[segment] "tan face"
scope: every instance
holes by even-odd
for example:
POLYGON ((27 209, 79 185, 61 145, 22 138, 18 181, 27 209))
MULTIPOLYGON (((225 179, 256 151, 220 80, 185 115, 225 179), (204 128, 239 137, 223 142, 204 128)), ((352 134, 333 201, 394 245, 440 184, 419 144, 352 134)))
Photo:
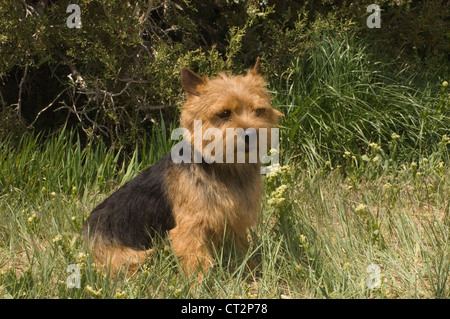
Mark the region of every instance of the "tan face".
POLYGON ((191 141, 196 150, 217 156, 223 156, 223 160, 229 162, 225 157, 232 156, 235 160, 239 152, 246 152, 245 157, 247 162, 250 150, 257 150, 262 142, 269 146, 271 135, 271 128, 277 127, 279 117, 284 115, 271 106, 269 93, 265 87, 264 79, 256 70, 256 66, 244 76, 232 76, 221 74, 213 79, 201 78, 189 70, 183 69, 182 75, 183 85, 188 97, 181 113, 181 124, 191 132, 191 141), (201 134, 202 142, 197 140, 201 134), (211 144, 212 140, 218 143, 215 145, 211 144))

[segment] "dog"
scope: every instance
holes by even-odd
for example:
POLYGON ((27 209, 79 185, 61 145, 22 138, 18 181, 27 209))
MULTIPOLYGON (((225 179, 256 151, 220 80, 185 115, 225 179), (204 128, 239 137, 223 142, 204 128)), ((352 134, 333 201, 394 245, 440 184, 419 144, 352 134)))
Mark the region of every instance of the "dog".
POLYGON ((151 256, 155 238, 168 238, 185 272, 190 274, 210 268, 213 264, 213 250, 223 244, 224 240, 232 240, 240 251, 248 247, 247 236, 248 230, 257 223, 263 189, 260 171, 261 160, 250 161, 250 151, 256 147, 245 134, 244 140, 238 134, 228 134, 230 130, 252 131, 255 137, 260 136, 261 132, 277 127, 282 113, 271 106, 271 98, 261 71, 259 57, 255 64, 246 74, 234 76, 227 73, 219 73, 216 78, 201 77, 184 66, 181 71, 182 86, 187 98, 181 109, 180 122, 185 132, 181 152, 174 154, 184 156, 185 161, 177 161, 172 152, 125 184, 94 209, 84 224, 83 234, 98 266, 107 265, 113 272, 126 265, 134 269, 151 256), (212 151, 206 139, 195 141, 195 130, 204 134, 214 128, 214 142, 226 141, 225 146, 216 142, 212 151), (243 140, 244 146, 239 153, 238 140, 243 140))

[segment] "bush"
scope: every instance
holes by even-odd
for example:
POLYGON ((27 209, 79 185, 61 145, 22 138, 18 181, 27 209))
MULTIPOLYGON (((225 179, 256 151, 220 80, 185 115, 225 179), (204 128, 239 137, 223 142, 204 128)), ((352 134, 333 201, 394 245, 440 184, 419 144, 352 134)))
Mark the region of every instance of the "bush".
POLYGON ((328 0, 316 1, 217 0, 205 2, 200 0, 182 1, 145 0, 131 1, 124 0, 104 1, 77 0, 81 10, 81 29, 67 28, 66 21, 70 14, 66 12, 68 1, 34 0, 19 1, 5 0, 0 3, 0 79, 0 99, 3 112, 17 114, 3 121, 4 132, 16 127, 17 120, 23 122, 21 126, 40 131, 58 128, 67 124, 81 128, 88 139, 101 138, 113 145, 130 146, 151 130, 162 114, 167 124, 176 121, 179 107, 183 99, 179 78, 179 69, 184 65, 206 75, 212 75, 223 69, 241 72, 253 64, 257 56, 262 56, 264 70, 272 83, 288 71, 292 61, 311 53, 310 49, 319 45, 324 37, 344 34, 362 38, 375 50, 381 45, 390 56, 399 56, 410 65, 433 67, 438 65, 442 75, 446 67, 439 64, 448 59, 449 34, 445 22, 449 15, 447 1, 381 1, 383 25, 381 30, 368 29, 365 25, 367 0, 357 5, 328 0))

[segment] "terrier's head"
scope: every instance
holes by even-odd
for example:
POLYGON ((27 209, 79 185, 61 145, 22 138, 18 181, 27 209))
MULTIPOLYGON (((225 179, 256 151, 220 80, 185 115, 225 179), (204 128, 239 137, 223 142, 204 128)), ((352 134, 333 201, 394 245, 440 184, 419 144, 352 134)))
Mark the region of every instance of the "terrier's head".
POLYGON ((223 72, 213 79, 201 77, 185 67, 181 72, 182 85, 187 97, 186 101, 181 110, 181 126, 187 129, 190 133, 191 142, 195 150, 201 153, 203 158, 207 160, 213 157, 212 161, 229 163, 232 158, 235 163, 244 157, 245 162, 249 162, 249 153, 254 152, 265 143, 266 151, 271 139, 271 128, 278 126, 278 118, 284 115, 272 107, 270 95, 260 71, 260 62, 258 58, 254 66, 244 75, 232 76, 223 72), (241 157, 237 155, 241 153, 241 157))

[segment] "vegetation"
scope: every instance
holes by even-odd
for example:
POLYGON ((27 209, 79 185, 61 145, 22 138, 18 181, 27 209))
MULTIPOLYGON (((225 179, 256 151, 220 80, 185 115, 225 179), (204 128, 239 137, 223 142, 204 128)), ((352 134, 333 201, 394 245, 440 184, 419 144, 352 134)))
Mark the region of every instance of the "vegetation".
MULTIPOLYGON (((92 265, 92 258, 84 248, 80 235, 81 226, 91 210, 118 186, 131 178, 167 150, 151 147, 149 141, 140 144, 131 159, 119 165, 119 154, 102 145, 81 148, 79 139, 72 145, 72 133, 64 132, 43 142, 40 138, 23 138, 18 148, 11 148, 6 141, 1 146, 0 166, 2 191, 0 195, 0 265, 0 295, 4 298, 182 298, 188 297, 225 298, 232 297, 255 298, 448 298, 449 246, 449 180, 448 153, 444 163, 439 152, 427 158, 423 157, 414 162, 389 161, 384 165, 375 160, 383 151, 373 144, 368 155, 369 161, 361 165, 348 154, 346 160, 350 163, 344 168, 303 169, 297 164, 284 165, 280 172, 266 176, 266 196, 263 201, 261 222, 252 233, 252 245, 243 261, 233 262, 232 254, 218 252, 216 267, 194 291, 190 290, 190 282, 181 275, 176 259, 169 246, 161 247, 137 275, 126 280, 105 276, 92 265), (372 263, 380 267, 381 286, 376 289, 368 289, 368 268, 372 263), (68 288, 67 283, 70 274, 67 270, 72 263, 81 268, 81 288, 68 288), (262 263, 256 271, 246 271, 245 260, 254 258, 262 263)), ((392 147, 402 148, 393 142, 392 147)))
POLYGON ((450 33, 447 21, 450 15, 449 1, 439 0, 426 1, 394 0, 379 1, 382 11, 382 29, 369 29, 365 23, 369 15, 365 8, 374 1, 368 0, 345 4, 340 1, 301 1, 219 0, 206 2, 202 0, 178 0, 174 1, 154 0, 76 1, 80 8, 81 28, 69 28, 67 22, 71 15, 67 11, 68 1, 40 0, 5 0, 0 3, 0 109, 2 113, 0 135, 13 131, 18 137, 27 131, 50 133, 66 125, 79 131, 83 140, 102 140, 116 148, 127 147, 131 152, 135 140, 143 138, 159 120, 161 111, 167 124, 175 121, 183 99, 179 78, 181 66, 188 66, 203 75, 213 75, 225 69, 240 72, 251 66, 258 56, 262 57, 264 70, 271 81, 285 81, 283 75, 290 75, 293 61, 297 59, 304 61, 323 46, 322 40, 331 36, 343 41, 343 36, 359 39, 371 54, 376 54, 383 61, 395 61, 398 70, 426 74, 422 81, 432 83, 432 89, 449 74, 450 33))
POLYGON ((50 1, 4 1, 0 3, 0 69, 2 81, 0 94, 0 298, 434 298, 449 298, 450 178, 450 89, 448 85, 448 7, 445 1, 379 1, 382 6, 382 29, 373 31, 365 26, 366 13, 353 5, 336 5, 334 1, 307 2, 288 1, 278 6, 270 1, 216 1, 202 8, 201 1, 136 1, 133 7, 126 1, 79 1, 82 11, 82 29, 66 29, 65 5, 50 1), (138 273, 127 278, 105 275, 95 266, 80 237, 80 230, 90 211, 113 191, 171 150, 170 132, 177 126, 177 107, 183 102, 177 71, 184 64, 208 76, 222 69, 242 71, 259 55, 263 57, 263 68, 273 95, 273 106, 286 114, 281 126, 280 171, 265 176, 265 194, 261 206, 261 221, 249 235, 251 246, 243 258, 235 259, 233 249, 217 251, 216 265, 197 286, 183 276, 169 244, 164 242, 138 273), (69 288, 70 264, 80 268, 80 288, 69 288), (408 20, 414 13, 421 19, 408 20), (246 263, 258 265, 249 270, 246 263))

